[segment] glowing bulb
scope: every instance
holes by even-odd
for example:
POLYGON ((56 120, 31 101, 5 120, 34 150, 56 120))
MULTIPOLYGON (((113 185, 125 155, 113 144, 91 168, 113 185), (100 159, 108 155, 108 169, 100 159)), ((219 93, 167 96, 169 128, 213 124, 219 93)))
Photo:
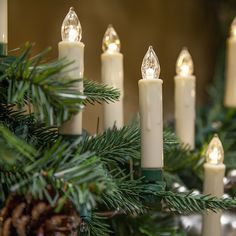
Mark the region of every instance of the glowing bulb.
POLYGON ((68 41, 73 42, 80 41, 82 37, 82 29, 80 23, 80 22, 75 11, 73 7, 71 7, 62 24, 61 31, 62 40, 64 41, 68 41))
POLYGON ((118 36, 115 30, 112 25, 109 25, 104 35, 103 40, 102 48, 105 53, 105 51, 110 52, 119 52, 120 50, 120 41, 118 36))
POLYGON ((216 135, 214 135, 214 136, 210 142, 208 148, 206 152, 206 159, 207 163, 218 165, 218 164, 222 164, 224 159, 224 152, 222 144, 218 136, 216 135))
POLYGON ((149 46, 148 50, 143 59, 142 65, 141 67, 141 71, 143 79, 158 79, 160 74, 160 65, 156 54, 152 46, 149 46))
POLYGON ((232 37, 236 37, 236 16, 232 22, 230 32, 230 34, 232 37))
POLYGON ((177 75, 184 76, 189 76, 193 74, 193 63, 192 58, 187 48, 183 48, 179 55, 179 56, 176 63, 176 71, 177 75))

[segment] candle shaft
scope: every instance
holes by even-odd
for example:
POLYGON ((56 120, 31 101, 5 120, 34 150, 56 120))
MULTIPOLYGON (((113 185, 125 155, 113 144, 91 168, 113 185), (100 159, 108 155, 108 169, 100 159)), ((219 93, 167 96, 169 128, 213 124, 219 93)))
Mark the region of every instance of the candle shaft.
MULTIPOLYGON (((75 62, 65 68, 63 75, 64 76, 72 79, 76 79, 83 78, 84 68, 84 44, 80 42, 71 42, 63 41, 58 44, 59 50, 59 59, 64 58, 65 58, 70 62, 75 62)), ((77 135, 82 134, 82 112, 81 112, 71 117, 71 119, 63 124, 59 128, 59 132, 60 134, 69 135, 77 135)), ((83 83, 82 81, 77 83, 75 86, 78 90, 78 91, 83 92, 83 83)))
POLYGON ((195 146, 195 76, 190 75, 185 77, 178 75, 179 76, 175 76, 175 123, 176 133, 177 135, 184 144, 188 144, 192 150, 195 146))
POLYGON ((0 0, 0 55, 5 55, 7 54, 7 50, 8 34, 8 1, 6 0, 0 0))
MULTIPOLYGON (((204 163, 204 186, 203 193, 206 194, 210 194, 213 196, 218 197, 222 197, 224 192, 223 177, 224 179, 225 170, 225 166, 224 164, 220 164, 216 165, 208 163, 204 163)), ((203 226, 202 235, 205 236, 213 235, 216 236, 221 236, 221 213, 219 212, 217 213, 207 213, 203 215, 203 226)))
POLYGON ((224 102, 225 106, 230 107, 236 107, 236 39, 235 35, 233 38, 232 36, 227 40, 226 63, 226 86, 224 102))
POLYGON ((101 55, 102 67, 102 81, 103 83, 115 88, 119 89, 119 90, 121 94, 119 100, 119 101, 112 103, 107 104, 106 102, 104 105, 104 119, 103 126, 104 124, 104 129, 111 128, 115 123, 118 128, 124 127, 123 126, 123 98, 124 94, 123 81, 123 56, 121 53, 117 52, 105 52, 101 55))
POLYGON ((159 169, 163 167, 163 128, 162 105, 162 83, 163 83, 161 79, 140 79, 139 82, 139 102, 140 110, 141 132, 141 167, 144 169, 159 169))

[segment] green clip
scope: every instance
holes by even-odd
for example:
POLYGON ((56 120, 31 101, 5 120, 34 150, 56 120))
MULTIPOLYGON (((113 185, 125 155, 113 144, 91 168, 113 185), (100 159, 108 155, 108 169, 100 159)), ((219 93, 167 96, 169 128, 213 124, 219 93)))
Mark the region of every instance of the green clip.
POLYGON ((88 223, 92 221, 91 220, 92 215, 91 210, 89 210, 86 206, 86 204, 82 204, 80 208, 80 216, 82 220, 88 223))
MULTIPOLYGON (((151 189, 150 190, 150 192, 154 191, 161 191, 165 190, 166 184, 163 179, 163 174, 162 169, 148 169, 145 168, 141 169, 141 174, 144 179, 145 182, 147 182, 147 188, 151 189)), ((161 201, 161 199, 156 196, 151 194, 147 194, 144 198, 144 204, 152 208, 155 208, 156 210, 160 210, 162 206, 161 201)))
POLYGON ((0 46, 0 56, 6 56, 7 54, 7 43, 2 43, 1 41, 0 46))
POLYGON ((152 169, 142 168, 141 171, 141 176, 145 178, 143 179, 148 182, 163 182, 163 174, 162 169, 152 169))

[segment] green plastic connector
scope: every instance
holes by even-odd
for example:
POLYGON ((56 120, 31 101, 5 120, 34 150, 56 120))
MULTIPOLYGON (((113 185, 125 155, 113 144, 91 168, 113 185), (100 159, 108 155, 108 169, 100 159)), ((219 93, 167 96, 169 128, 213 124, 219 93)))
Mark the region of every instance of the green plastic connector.
POLYGON ((152 169, 142 168, 141 172, 141 176, 145 178, 143 179, 148 182, 163 182, 163 174, 162 169, 152 169))
POLYGON ((7 43, 2 43, 1 41, 0 46, 0 56, 6 56, 7 54, 7 43))
POLYGON ((82 204, 80 208, 80 216, 82 220, 88 223, 92 222, 91 221, 92 214, 91 210, 88 209, 85 204, 82 204))
MULTIPOLYGON (((150 192, 163 191, 165 190, 166 186, 166 184, 163 179, 163 173, 162 169, 148 169, 145 168, 141 169, 141 176, 144 177, 144 181, 147 182, 147 188, 151 189, 150 190, 150 192)), ((161 210, 162 206, 161 202, 161 198, 156 197, 156 196, 151 194, 147 194, 144 198, 143 202, 146 205, 157 210, 161 210)))

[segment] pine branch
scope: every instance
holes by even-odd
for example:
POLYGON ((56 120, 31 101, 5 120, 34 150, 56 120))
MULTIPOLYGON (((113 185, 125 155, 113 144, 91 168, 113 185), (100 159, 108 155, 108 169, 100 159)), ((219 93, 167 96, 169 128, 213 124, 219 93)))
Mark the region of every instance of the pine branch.
POLYGON ((164 167, 165 171, 174 172, 178 172, 184 169, 190 169, 192 170, 195 166, 199 159, 199 153, 197 152, 191 152, 191 151, 188 145, 183 145, 179 139, 173 131, 167 127, 165 127, 164 132, 164 167))
POLYGON ((149 212, 149 213, 137 216, 131 215, 133 216, 127 215, 129 216, 121 215, 123 216, 113 218, 112 221, 113 230, 115 231, 115 235, 124 236, 128 235, 131 236, 168 236, 187 236, 187 234, 183 232, 179 228, 175 218, 171 215, 167 213, 163 213, 158 211, 159 212, 149 212))
POLYGON ((3 191, 1 200, 4 200, 6 195, 11 191, 26 194, 31 193, 35 198, 46 199, 53 205, 57 202, 59 197, 69 198, 76 208, 80 208, 81 204, 86 204, 90 209, 94 206, 96 202, 93 196, 93 192, 100 194, 106 187, 106 172, 103 167, 99 158, 88 152, 80 155, 76 154, 75 151, 81 141, 81 138, 72 143, 59 139, 55 143, 51 148, 37 152, 34 148, 18 138, 3 126, 0 126, 0 141, 1 153, 0 165, 2 181, 3 184, 0 186, 3 191), (10 165, 6 165, 7 162, 4 159, 9 152, 13 161, 10 165), (16 167, 12 164, 17 164, 17 169, 16 167))
POLYGON ((118 101, 119 99, 120 93, 118 89, 112 88, 104 84, 101 84, 95 81, 84 79, 84 94, 86 97, 85 103, 87 103, 94 104, 95 102, 99 103, 106 102, 106 103, 118 101))
POLYGON ((0 125, 0 133, 1 157, 1 161, 6 161, 8 157, 15 162, 17 160, 22 160, 20 161, 28 160, 33 161, 34 158, 37 152, 34 148, 22 140, 18 138, 13 134, 5 127, 2 125, 0 125), (8 155, 6 154, 11 154, 15 156, 8 155))
POLYGON ((183 186, 184 184, 180 177, 179 177, 177 173, 176 174, 174 173, 169 172, 165 171, 163 171, 163 175, 165 183, 166 183, 166 188, 169 190, 177 190, 175 189, 174 189, 173 185, 176 183, 177 183, 183 186))
POLYGON ((28 162, 32 161, 37 153, 35 149, 26 143, 22 140, 18 138, 5 127, 2 125, 0 125, 0 177, 1 181, 0 182, 0 202, 5 201, 8 195, 13 184, 26 179, 30 177, 24 173, 22 166, 26 165, 28 162))
POLYGON ((50 146, 56 139, 58 135, 57 134, 56 130, 50 127, 45 126, 45 124, 36 121, 33 116, 30 115, 23 111, 17 111, 15 106, 11 106, 3 105, 4 104, 0 105, 0 123, 7 127, 12 132, 18 137, 25 140, 27 143, 33 145, 34 147, 42 149, 46 147, 46 146, 50 146))
POLYGON ((173 149, 180 148, 180 142, 175 133, 167 127, 165 127, 164 130, 164 141, 163 141, 165 153, 168 151, 169 152, 171 152, 173 149))
POLYGON ((8 197, 9 196, 11 187, 17 183, 18 182, 23 181, 31 177, 29 176, 27 176, 20 167, 12 166, 12 168, 9 168, 9 166, 2 166, 1 164, 0 171, 0 177, 1 181, 0 186, 0 204, 5 201, 8 197))
POLYGON ((224 199, 218 198, 208 195, 194 195, 190 193, 186 194, 182 193, 175 193, 168 191, 163 191, 159 192, 156 192, 156 196, 161 197, 164 202, 169 209, 173 212, 175 211, 176 212, 181 214, 198 213, 196 212, 202 213, 206 211, 211 211, 216 212, 219 210, 228 210, 226 209, 232 208, 236 206, 236 200, 228 198, 224 199))
POLYGON ((91 222, 89 222, 90 231, 92 236, 108 236, 112 234, 113 233, 110 229, 110 226, 106 223, 105 222, 106 218, 98 216, 99 215, 93 214, 92 217, 91 222))
POLYGON ((193 170, 194 168, 197 164, 200 158, 199 155, 199 153, 195 152, 191 152, 188 147, 185 147, 180 144, 178 146, 167 148, 165 150, 164 157, 165 155, 164 162, 164 168, 166 171, 173 172, 178 172, 178 171, 186 169, 193 170))
POLYGON ((103 134, 92 137, 87 136, 83 141, 82 146, 81 153, 88 151, 95 152, 97 156, 101 157, 104 162, 111 163, 111 161, 122 163, 126 163, 130 158, 135 159, 139 159, 140 155, 140 134, 139 127, 135 125, 129 125, 131 126, 126 126, 120 129, 114 126, 113 128, 106 130, 103 134))
POLYGON ((106 189, 107 177, 106 171, 104 170, 99 158, 88 152, 80 155, 75 153, 75 149, 81 141, 81 138, 71 143, 58 139, 56 143, 49 149, 42 153, 32 162, 24 166, 24 171, 30 178, 17 182, 11 187, 11 191, 15 192, 19 192, 23 194, 29 193, 33 195, 34 198, 45 198, 52 205, 58 202, 58 198, 69 199, 77 210, 80 211, 81 205, 85 204, 88 209, 92 209, 95 205, 96 201, 93 195, 99 195, 106 189))
POLYGON ((40 66, 39 65, 49 50, 46 50, 32 58, 30 56, 32 45, 26 45, 26 46, 21 55, 15 59, 15 61, 6 68, 5 72, 1 78, 1 89, 3 90, 7 82, 7 103, 12 104, 16 103, 22 107, 26 101, 32 104, 34 111, 33 115, 38 119, 50 125, 56 124, 58 125, 69 118, 73 114, 79 112, 83 107, 83 102, 86 97, 72 87, 78 80, 70 80, 58 76, 61 71, 68 65, 62 61, 58 61, 40 66))
POLYGON ((125 177, 117 179, 113 178, 113 182, 115 186, 113 184, 113 188, 110 188, 110 191, 107 191, 103 193, 102 198, 102 202, 106 205, 107 209, 113 209, 114 211, 118 210, 122 212, 124 214, 141 214, 145 211, 145 207, 142 202, 141 199, 142 199, 142 195, 146 192, 144 185, 141 180, 130 180, 126 177, 125 177))

